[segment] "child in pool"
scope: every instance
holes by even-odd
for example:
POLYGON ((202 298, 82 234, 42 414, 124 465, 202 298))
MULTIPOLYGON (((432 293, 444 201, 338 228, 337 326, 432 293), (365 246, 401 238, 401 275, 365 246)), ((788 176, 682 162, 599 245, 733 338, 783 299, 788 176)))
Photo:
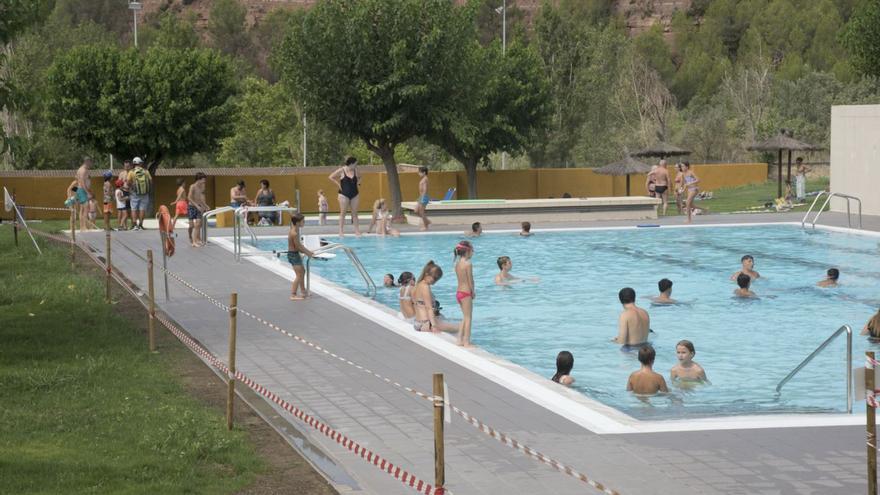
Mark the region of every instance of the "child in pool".
POLYGON ((676 346, 676 353, 679 363, 672 367, 670 374, 670 378, 672 382, 694 382, 701 383, 707 381, 706 373, 702 367, 697 363, 692 360, 695 354, 695 349, 691 341, 685 340, 680 340, 676 346))
POLYGON ((389 273, 388 273, 384 275, 383 280, 383 286, 387 288, 392 288, 396 287, 395 282, 395 280, 393 274, 389 273))
POLYGON ((556 358, 557 373, 550 379, 553 381, 562 385, 569 386, 575 382, 574 378, 570 376, 574 361, 573 355, 568 351, 560 351, 556 358))
POLYGON ((531 228, 531 223, 527 221, 526 222, 522 222, 521 227, 522 228, 520 234, 519 232, 519 236, 526 237, 534 235, 530 232, 531 228))
POLYGON ((400 312, 404 320, 411 321, 415 316, 415 310, 411 296, 415 283, 415 276, 410 272, 406 271, 401 273, 398 279, 400 312))
POLYGON ((653 395, 659 392, 669 392, 664 378, 652 369, 656 354, 652 346, 648 344, 639 349, 638 359, 641 364, 640 370, 632 373, 628 380, 626 390, 641 395, 653 395))
POLYGON ((758 298, 757 294, 750 290, 750 286, 752 278, 748 274, 744 273, 740 273, 737 277, 736 281, 739 287, 734 291, 734 296, 741 298, 758 298))
POLYGON ((454 267, 458 282, 456 293, 456 299, 462 309, 463 319, 457 345, 468 347, 470 343, 471 326, 473 306, 473 301, 475 298, 475 286, 473 278, 473 270, 471 260, 474 250, 472 245, 469 241, 463 240, 458 243, 454 250, 454 267))

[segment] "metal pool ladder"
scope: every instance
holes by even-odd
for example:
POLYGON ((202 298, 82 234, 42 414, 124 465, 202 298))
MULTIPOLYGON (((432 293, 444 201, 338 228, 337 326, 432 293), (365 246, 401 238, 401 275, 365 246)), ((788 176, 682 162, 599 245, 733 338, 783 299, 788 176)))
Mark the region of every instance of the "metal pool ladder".
POLYGON ((853 401, 852 370, 852 328, 848 325, 843 325, 833 333, 783 379, 779 383, 776 387, 776 393, 779 394, 783 386, 808 364, 809 362, 823 350, 837 337, 842 333, 846 332, 847 336, 847 349, 846 353, 847 363, 846 383, 847 397, 847 413, 851 413, 853 401))
POLYGON ((820 198, 824 195, 828 195, 825 201, 816 213, 811 223, 811 227, 815 230, 815 225, 822 213, 833 197, 838 197, 846 199, 847 203, 847 214, 848 226, 852 229, 850 202, 854 199, 858 205, 858 228, 862 230, 862 202, 858 197, 840 193, 820 191, 815 198, 810 207, 804 216, 801 223, 802 228, 805 228, 805 225, 810 214, 820 198))
MULTIPOLYGON (((374 299, 377 293, 377 289, 375 284, 361 262, 353 249, 343 244, 337 243, 330 243, 326 245, 312 250, 316 255, 325 254, 340 250, 344 252, 363 278, 367 287, 365 295, 374 299)), ((310 291, 310 269, 311 257, 306 257, 306 289, 310 291)))

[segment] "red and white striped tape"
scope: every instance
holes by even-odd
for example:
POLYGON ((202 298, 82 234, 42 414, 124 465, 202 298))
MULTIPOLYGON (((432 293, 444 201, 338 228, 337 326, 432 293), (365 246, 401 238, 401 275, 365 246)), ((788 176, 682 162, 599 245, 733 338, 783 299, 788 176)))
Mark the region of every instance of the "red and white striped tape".
MULTIPOLYGON (((250 378, 238 370, 234 377, 259 394, 271 400, 302 421, 368 462, 419 493, 426 495, 443 495, 453 493, 444 487, 437 487, 421 479, 389 461, 308 414, 250 378)), ((169 320, 162 313, 157 313, 155 318, 192 351, 206 359, 209 363, 229 377, 229 368, 216 356, 203 347, 169 320)), ((132 288, 114 272, 113 277, 146 308, 146 304, 132 288)), ((41 232, 46 238, 70 244, 70 239, 41 232)), ((99 265, 103 265, 92 252, 77 243, 84 252, 99 265)))

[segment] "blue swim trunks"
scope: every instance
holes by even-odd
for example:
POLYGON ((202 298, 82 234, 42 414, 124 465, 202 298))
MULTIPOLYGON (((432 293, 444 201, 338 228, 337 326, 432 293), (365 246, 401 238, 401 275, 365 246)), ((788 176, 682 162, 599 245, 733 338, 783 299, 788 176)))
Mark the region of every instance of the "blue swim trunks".
POLYGON ((426 194, 419 197, 418 202, 425 206, 430 202, 429 196, 426 194))
POLYGON ((289 263, 293 266, 302 266, 303 264, 301 253, 297 252, 288 252, 287 257, 289 263))
POLYGON ((76 192, 76 198, 78 203, 83 204, 87 203, 88 201, 88 194, 85 189, 81 188, 78 188, 76 192))

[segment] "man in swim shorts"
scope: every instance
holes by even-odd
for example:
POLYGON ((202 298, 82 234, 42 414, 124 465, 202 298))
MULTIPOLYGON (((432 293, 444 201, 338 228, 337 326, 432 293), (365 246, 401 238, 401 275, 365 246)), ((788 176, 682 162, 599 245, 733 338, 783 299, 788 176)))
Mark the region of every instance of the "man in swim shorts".
POLYGON ((628 351, 637 349, 647 344, 650 327, 650 318, 648 314, 644 309, 640 308, 635 305, 636 294, 633 288, 626 287, 619 291, 619 300, 623 307, 623 310, 620 315, 618 325, 618 335, 611 341, 622 345, 622 350, 628 351))
POLYGON ((658 282, 659 295, 652 298, 652 302, 656 304, 675 304, 678 302, 671 298, 671 292, 673 284, 671 280, 664 278, 658 282))
POLYGON ((203 220, 203 214, 209 210, 209 208, 206 202, 205 191, 207 176, 202 172, 196 173, 194 183, 190 185, 187 197, 188 201, 188 215, 192 231, 192 247, 199 247, 204 245, 204 241, 201 237, 201 224, 203 220))
POLYGON ((668 172, 666 159, 660 160, 658 168, 653 172, 654 184, 654 190, 656 197, 661 198, 662 213, 665 217, 667 211, 668 201, 669 171, 668 172))
POLYGON ((89 174, 92 164, 92 158, 85 156, 82 164, 78 169, 76 173, 77 190, 75 191, 76 201, 79 206, 80 230, 86 230, 88 224, 89 202, 93 197, 91 190, 91 186, 89 174))
POLYGON ((737 281, 739 274, 744 274, 748 275, 752 280, 760 278, 760 274, 754 270, 755 261, 753 256, 747 254, 742 257, 741 260, 742 265, 740 270, 731 275, 730 280, 737 281))
POLYGON ((428 194, 428 171, 427 167, 420 167, 418 172, 420 177, 419 188, 419 195, 416 206, 415 213, 420 216, 422 223, 420 230, 425 231, 431 223, 428 219, 426 213, 426 207, 430 201, 428 194))
POLYGON ((838 281, 840 273, 837 268, 829 268, 827 272, 826 278, 815 284, 819 287, 824 288, 833 288, 838 287, 838 281))

